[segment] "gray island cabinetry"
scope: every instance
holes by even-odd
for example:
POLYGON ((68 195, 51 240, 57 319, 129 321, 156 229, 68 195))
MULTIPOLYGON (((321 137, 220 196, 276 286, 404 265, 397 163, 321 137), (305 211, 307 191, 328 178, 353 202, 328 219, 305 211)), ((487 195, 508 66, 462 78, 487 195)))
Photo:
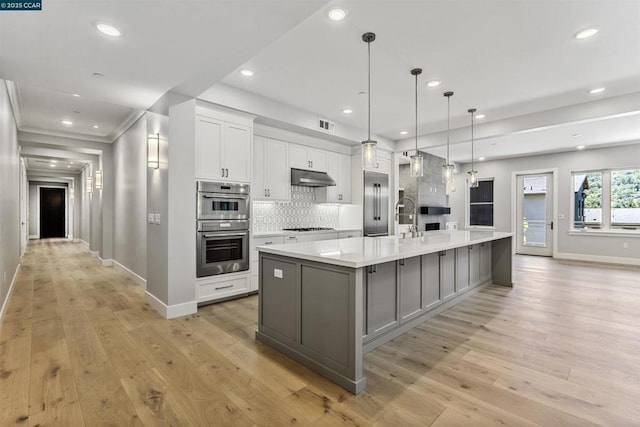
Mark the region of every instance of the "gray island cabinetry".
POLYGON ((353 393, 358 393, 367 387, 362 365, 363 354, 400 335, 490 283, 512 287, 512 233, 468 231, 434 231, 418 238, 398 239, 394 237, 368 237, 259 247, 259 317, 256 338, 286 354, 353 393))

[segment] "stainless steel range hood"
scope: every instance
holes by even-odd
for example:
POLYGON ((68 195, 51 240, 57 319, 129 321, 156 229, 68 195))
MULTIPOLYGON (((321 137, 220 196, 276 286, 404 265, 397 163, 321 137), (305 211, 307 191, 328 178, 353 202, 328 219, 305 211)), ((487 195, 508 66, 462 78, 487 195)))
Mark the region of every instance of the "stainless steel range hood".
POLYGON ((310 187, 324 187, 335 186, 336 182, 325 172, 321 172, 306 170, 291 168, 291 185, 303 186, 310 187))

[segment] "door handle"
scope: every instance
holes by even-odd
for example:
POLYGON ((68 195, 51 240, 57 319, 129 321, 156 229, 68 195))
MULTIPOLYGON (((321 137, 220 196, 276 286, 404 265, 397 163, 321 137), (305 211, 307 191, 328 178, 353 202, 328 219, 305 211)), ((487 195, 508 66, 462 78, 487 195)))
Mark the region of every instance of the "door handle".
POLYGON ((400 266, 404 266, 405 265, 405 261, 404 259, 400 259, 399 262, 400 266))
POLYGON ((224 168, 221 168, 221 177, 224 177, 224 168))
POLYGON ((226 173, 226 177, 228 177, 229 176, 228 169, 225 169, 226 173))
POLYGON ((548 225, 550 225, 550 229, 553 230, 554 228, 554 223, 552 220, 551 223, 548 225))

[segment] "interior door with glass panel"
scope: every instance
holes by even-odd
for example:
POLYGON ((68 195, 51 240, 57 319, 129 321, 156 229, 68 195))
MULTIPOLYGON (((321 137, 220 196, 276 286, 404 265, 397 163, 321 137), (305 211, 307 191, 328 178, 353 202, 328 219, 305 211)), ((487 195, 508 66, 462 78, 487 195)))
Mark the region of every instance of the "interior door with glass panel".
POLYGON ((553 256, 553 230, 554 224, 553 219, 553 173, 544 173, 546 174, 517 175, 517 198, 516 213, 517 217, 516 232, 516 252, 520 254, 544 256, 553 256))

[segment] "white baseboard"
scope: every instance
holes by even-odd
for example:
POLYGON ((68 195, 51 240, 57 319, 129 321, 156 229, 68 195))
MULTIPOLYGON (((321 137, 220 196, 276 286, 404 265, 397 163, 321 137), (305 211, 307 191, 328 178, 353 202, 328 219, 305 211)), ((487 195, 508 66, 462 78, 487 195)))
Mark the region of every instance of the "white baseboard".
POLYGON ((39 238, 38 235, 29 235, 28 239, 31 240, 35 240, 39 238))
POLYGON ((559 259, 579 261, 597 262, 602 263, 614 264, 629 265, 640 266, 640 259, 636 258, 615 257, 607 256, 584 254, 568 253, 558 252, 553 258, 559 259))
POLYGON ((98 257, 99 259, 99 251, 90 251, 91 255, 95 257, 98 257))
POLYGON ((197 303, 194 301, 168 306, 153 295, 147 291, 145 293, 145 301, 147 302, 166 319, 170 319, 197 313, 197 303))
POLYGON ((102 266, 109 267, 111 267, 113 262, 113 260, 111 259, 102 259, 100 256, 99 258, 102 264, 102 266))
POLYGON ((84 245, 88 248, 90 247, 89 243, 81 239, 78 239, 80 244, 81 242, 84 245))
POLYGON ((15 283, 17 276, 21 268, 21 264, 18 264, 15 271, 8 291, 5 299, 2 304, 2 306, 0 310, 0 327, 1 329, 3 323, 5 314, 7 309, 10 298, 11 298, 15 283))
POLYGON ((120 271, 124 273, 141 286, 146 290, 146 279, 145 279, 134 272, 125 266, 121 264, 115 260, 111 260, 112 262, 112 266, 120 271))
POLYGON ((84 243, 81 239, 77 238, 73 238, 72 241, 74 243, 84 243))

